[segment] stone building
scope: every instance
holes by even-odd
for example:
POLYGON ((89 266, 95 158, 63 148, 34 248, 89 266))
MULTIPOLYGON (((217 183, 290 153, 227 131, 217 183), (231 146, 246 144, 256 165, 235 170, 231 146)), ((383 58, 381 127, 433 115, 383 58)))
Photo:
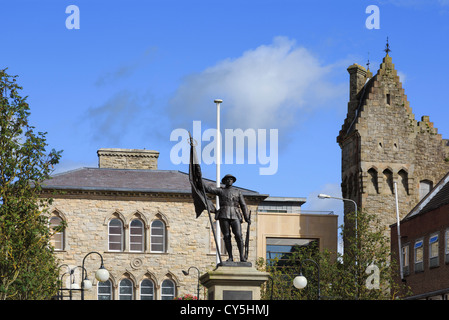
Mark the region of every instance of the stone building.
MULTIPOLYGON (((54 199, 50 211, 52 215, 50 222, 52 226, 59 225, 63 219, 67 225, 65 231, 56 235, 53 239, 56 255, 62 266, 63 288, 70 288, 70 281, 80 284, 82 261, 92 285, 92 289, 85 292, 85 299, 172 299, 176 296, 189 293, 196 294, 197 278, 196 270, 192 269, 187 277, 181 272, 193 266, 203 273, 214 268, 216 263, 216 250, 210 223, 206 212, 196 219, 191 193, 188 174, 177 171, 157 170, 158 152, 146 150, 100 149, 98 153, 99 159, 99 168, 83 168, 55 175, 46 183, 44 195, 54 199), (100 254, 103 258, 105 267, 110 273, 109 281, 99 283, 95 279, 94 273, 100 266, 100 254), (65 275, 66 266, 75 271, 72 277, 65 275), (87 256, 91 252, 99 252, 87 256)), ((239 188, 244 196, 249 209, 256 213, 257 206, 266 196, 253 191, 239 188)), ((257 220, 253 218, 249 255, 249 261, 256 261, 255 243, 257 220)))
MULTIPOLYGON (((419 122, 415 119, 389 52, 387 43, 386 55, 374 77, 371 71, 357 64, 353 64, 348 68, 350 83, 349 98, 347 116, 337 138, 342 151, 342 195, 357 202, 359 208, 378 215, 386 229, 396 221, 394 182, 397 182, 399 209, 401 218, 415 206, 449 170, 449 149, 448 140, 444 140, 430 121, 428 116, 423 116, 419 122)), ((354 206, 345 200, 345 214, 354 210, 354 206)))
MULTIPOLYGON (((148 150, 98 149, 99 168, 82 168, 54 175, 45 185, 44 196, 54 198, 50 211, 51 215, 50 224, 55 227, 65 221, 66 229, 52 238, 55 252, 61 266, 60 272, 64 288, 70 288, 72 282, 79 285, 83 261, 89 279, 93 284, 92 289, 85 291, 85 299, 156 299, 168 299, 188 293, 196 295, 198 272, 192 268, 187 276, 182 273, 192 267, 197 267, 201 275, 215 268, 217 260, 214 240, 210 222, 206 211, 197 219, 195 214, 188 174, 172 170, 159 170, 157 166, 158 152, 148 150), (101 265, 100 257, 110 274, 107 282, 97 282, 94 275, 101 265)), ((337 216, 326 214, 301 214, 300 207, 307 199, 300 198, 268 197, 255 191, 239 188, 244 196, 248 209, 252 211, 250 234, 249 260, 255 267, 257 258, 266 258, 266 251, 275 244, 287 250, 293 244, 307 245, 310 241, 317 241, 320 249, 337 250, 337 216)), ((79 291, 72 291, 73 299, 79 299, 79 291)), ((234 257, 239 256, 233 239, 234 257)), ((242 225, 246 237, 246 223, 242 225)))

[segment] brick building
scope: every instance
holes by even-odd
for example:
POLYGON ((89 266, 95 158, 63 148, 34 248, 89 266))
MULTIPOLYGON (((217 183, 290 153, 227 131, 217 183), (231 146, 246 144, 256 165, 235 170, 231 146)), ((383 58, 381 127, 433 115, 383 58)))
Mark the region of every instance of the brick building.
MULTIPOLYGON (((410 288, 412 293, 407 299, 449 299, 449 174, 447 174, 405 217, 400 222, 399 226, 401 243, 398 245, 398 227, 396 223, 391 226, 391 247, 393 255, 398 259, 399 246, 401 247, 402 269, 398 273, 410 288)), ((396 280, 400 282, 400 277, 396 280)))
MULTIPOLYGON (((398 187, 399 209, 401 218, 405 216, 420 200, 449 170, 449 149, 448 140, 444 140, 430 121, 428 116, 423 116, 419 122, 415 119, 389 52, 388 44, 386 54, 376 74, 355 63, 348 68, 350 84, 347 116, 337 138, 342 151, 342 181, 341 185, 343 197, 351 199, 357 203, 359 210, 365 210, 378 216, 388 232, 388 226, 396 222, 394 184, 396 180, 398 187)), ((345 200, 345 214, 354 210, 354 206, 345 200)))

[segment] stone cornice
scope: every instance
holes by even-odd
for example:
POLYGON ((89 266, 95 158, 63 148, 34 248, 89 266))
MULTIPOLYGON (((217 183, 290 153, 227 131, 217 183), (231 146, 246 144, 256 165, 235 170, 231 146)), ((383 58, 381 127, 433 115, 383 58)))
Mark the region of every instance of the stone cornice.
MULTIPOLYGON (((85 189, 77 188, 49 188, 42 191, 42 196, 46 198, 51 198, 55 199, 60 198, 69 198, 84 199, 93 198, 105 200, 111 199, 116 200, 119 198, 130 198, 145 201, 157 200, 184 201, 192 201, 192 196, 190 192, 176 191, 139 190, 120 190, 116 189, 106 190, 100 190, 92 188, 83 188, 85 189)), ((261 193, 256 195, 244 195, 245 200, 251 205, 258 204, 269 196, 261 193)), ((215 196, 208 196, 212 201, 215 200, 215 196)))

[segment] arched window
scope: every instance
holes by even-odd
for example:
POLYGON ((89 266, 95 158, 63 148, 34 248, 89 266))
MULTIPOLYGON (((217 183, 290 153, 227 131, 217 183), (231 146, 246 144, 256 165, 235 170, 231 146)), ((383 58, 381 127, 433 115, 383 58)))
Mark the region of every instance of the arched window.
POLYGON ((120 219, 111 219, 109 223, 109 239, 108 237, 109 245, 109 251, 123 251, 123 225, 120 219))
POLYGON ((112 285, 110 280, 108 280, 104 282, 98 282, 97 287, 97 294, 98 300, 112 300, 112 285))
POLYGON ((154 285, 153 281, 152 281, 148 279, 144 279, 141 283, 140 288, 140 299, 143 300, 154 300, 155 298, 154 285))
POLYGON ((144 225, 142 221, 138 219, 134 219, 130 224, 130 232, 129 237, 130 237, 129 241, 130 245, 130 251, 137 252, 143 252, 144 250, 144 225))
POLYGON ((119 284, 119 300, 133 300, 133 284, 131 280, 124 278, 126 279, 122 279, 119 284))
POLYGON ((428 180, 421 180, 419 186, 419 200, 422 200, 430 191, 433 187, 433 185, 432 181, 428 180))
POLYGON ((399 188, 398 192, 400 193, 402 190, 404 194, 408 194, 409 190, 408 181, 408 173, 404 170, 400 170, 398 173, 400 181, 398 188, 399 188))
POLYGON ((378 176, 377 171, 373 168, 372 168, 368 170, 368 193, 371 194, 377 194, 378 192, 378 176))
POLYGON ((151 240, 150 251, 153 252, 165 252, 165 224, 163 221, 159 220, 154 220, 151 225, 151 235, 150 242, 151 240))
POLYGON ((161 291, 161 300, 173 300, 175 296, 175 285, 173 281, 169 279, 167 279, 162 282, 161 291))
POLYGON ((54 233, 53 234, 50 241, 51 245, 53 246, 55 251, 63 251, 64 249, 64 244, 65 234, 64 230, 60 229, 62 223, 62 219, 58 217, 54 216, 50 219, 50 227, 54 233))
POLYGON ((390 169, 386 169, 383 171, 384 179, 383 193, 388 194, 392 194, 393 192, 393 176, 392 171, 388 170, 390 169))

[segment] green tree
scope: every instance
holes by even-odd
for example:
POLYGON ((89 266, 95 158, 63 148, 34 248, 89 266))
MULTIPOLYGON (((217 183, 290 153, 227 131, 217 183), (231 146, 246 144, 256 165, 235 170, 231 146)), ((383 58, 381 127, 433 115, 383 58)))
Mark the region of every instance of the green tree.
POLYGON ((54 165, 58 163, 62 152, 53 150, 47 154, 45 132, 34 133, 34 128, 29 123, 29 104, 18 94, 22 88, 16 82, 17 76, 8 75, 5 69, 0 71, 0 175, 0 299, 47 299, 56 294, 58 288, 57 284, 58 276, 57 264, 52 247, 49 242, 52 233, 48 225, 47 209, 52 199, 40 199, 41 185, 44 180, 49 179, 54 165))
POLYGON ((357 216, 353 213, 346 216, 345 220, 346 226, 356 226, 355 221, 357 217, 357 232, 351 227, 341 227, 343 238, 345 242, 344 253, 332 253, 326 250, 319 252, 313 249, 293 252, 288 258, 288 267, 278 268, 279 263, 267 264, 263 261, 259 261, 259 267, 264 268, 271 273, 272 280, 265 285, 263 292, 263 299, 317 299, 318 279, 318 269, 314 263, 304 263, 308 260, 312 259, 318 264, 319 268, 321 299, 329 299, 350 300, 354 299, 365 300, 379 300, 399 298, 399 293, 409 291, 405 284, 394 282, 394 276, 397 269, 395 260, 391 259, 389 239, 375 215, 360 211, 357 216), (306 288, 299 290, 293 287, 293 280, 300 272, 309 280, 306 288))

